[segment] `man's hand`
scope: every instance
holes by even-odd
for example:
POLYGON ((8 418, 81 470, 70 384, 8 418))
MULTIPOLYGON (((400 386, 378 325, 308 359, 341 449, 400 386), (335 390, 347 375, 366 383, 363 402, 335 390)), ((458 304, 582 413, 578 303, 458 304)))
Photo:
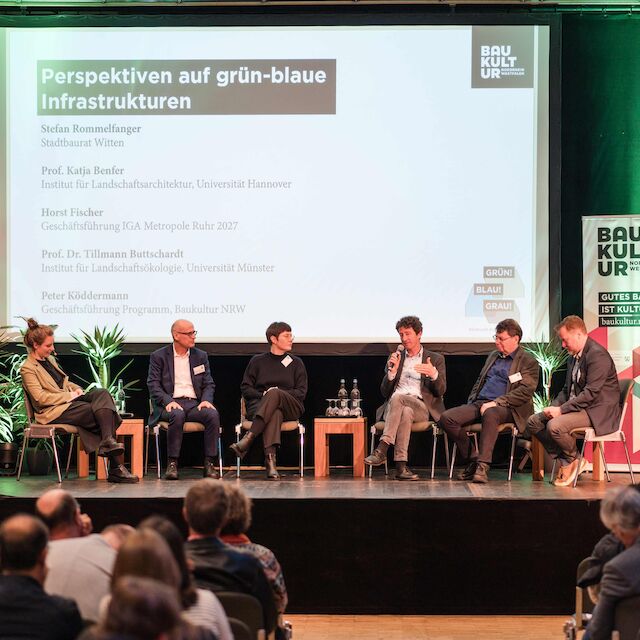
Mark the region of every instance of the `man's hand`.
POLYGON ((387 367, 389 379, 393 379, 397 372, 398 366, 400 359, 400 353, 397 351, 390 355, 387 363, 387 367))
POLYGON ((480 410, 481 415, 484 415, 485 411, 491 408, 498 406, 496 402, 495 401, 491 401, 485 403, 481 405, 480 410))
POLYGON ((93 529, 92 522, 90 516, 82 512, 79 517, 80 519, 80 524, 81 536, 87 536, 92 533, 93 529))
POLYGON ((183 411, 183 409, 180 405, 180 404, 174 401, 173 401, 166 405, 165 409, 167 412, 171 412, 173 410, 179 410, 183 411))
POLYGON ((204 408, 215 409, 215 406, 211 403, 207 401, 202 401, 197 407, 198 410, 200 410, 204 408))
POLYGON ((438 374, 437 368, 431 363, 430 357, 428 357, 425 363, 420 363, 415 366, 415 371, 421 374, 423 374, 431 378, 436 378, 438 374))
POLYGON ((274 389, 278 389, 278 387, 276 386, 271 386, 263 392, 263 396, 267 394, 270 390, 274 389))
POLYGON ((72 398, 73 399, 82 396, 84 393, 83 389, 79 388, 80 389, 76 389, 71 392, 72 398))
POLYGON ((549 419, 555 418, 561 415, 561 412, 560 407, 554 406, 544 407, 543 412, 549 419))

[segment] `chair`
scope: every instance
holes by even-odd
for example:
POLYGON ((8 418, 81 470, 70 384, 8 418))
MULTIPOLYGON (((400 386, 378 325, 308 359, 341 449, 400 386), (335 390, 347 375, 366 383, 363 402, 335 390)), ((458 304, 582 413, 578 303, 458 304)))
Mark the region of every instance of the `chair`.
MULTIPOLYGON (((448 468, 450 463, 449 456, 448 439, 446 433, 438 427, 436 422, 432 421, 422 421, 418 422, 413 422, 411 428, 411 433, 425 432, 431 430, 433 435, 433 444, 431 460, 431 479, 434 479, 437 445, 437 439, 440 434, 444 434, 446 462, 448 468)), ((373 451, 375 446, 375 438, 376 434, 380 435, 383 433, 385 424, 383 420, 372 425, 370 429, 371 437, 370 450, 373 451)), ((385 475, 388 475, 388 464, 385 458, 384 468, 385 470, 385 475)), ((369 478, 372 478, 373 466, 369 466, 369 478)))
MULTIPOLYGON (((51 423, 44 425, 36 423, 35 418, 35 414, 31 400, 25 388, 23 386, 23 396, 26 414, 28 419, 28 425, 24 428, 23 443, 19 460, 17 479, 19 482, 23 464, 24 454, 30 439, 50 439, 52 446, 58 479, 58 483, 62 483, 56 439, 57 435, 71 435, 64 478, 68 477, 70 462, 75 438, 78 434, 78 427, 62 423, 51 423)), ((108 473, 106 457, 104 460, 105 472, 108 473)))
POLYGON ((253 640, 253 637, 251 631, 247 625, 239 619, 227 616, 234 640, 253 640))
MULTIPOLYGON (((157 466, 157 476, 159 480, 161 476, 161 467, 159 441, 159 435, 161 430, 166 433, 168 430, 169 421, 160 421, 152 428, 148 423, 145 427, 145 435, 146 439, 145 448, 145 475, 147 475, 149 458, 149 442, 151 430, 155 437, 157 466)), ((201 422, 190 421, 184 423, 183 434, 204 432, 205 428, 201 422)), ((218 449, 219 469, 221 478, 223 474, 222 437, 222 425, 220 425, 218 436, 218 449)), ((153 412, 153 407, 151 399, 149 401, 149 415, 151 416, 153 412)))
MULTIPOLYGON (((288 432, 298 430, 300 441, 300 476, 304 478, 304 436, 306 429, 299 420, 294 420, 290 421, 284 421, 281 426, 281 432, 288 432)), ((244 398, 241 397, 240 408, 240 422, 235 426, 236 442, 240 441, 242 430, 248 431, 251 428, 252 422, 246 418, 246 406, 244 398)), ((237 460, 237 470, 236 474, 239 479, 240 475, 240 457, 237 460)))
MULTIPOLYGON (((624 449, 627 461, 632 484, 635 484, 632 466, 624 433, 622 429, 625 417, 629 399, 633 391, 634 379, 619 380, 621 415, 617 431, 606 435, 598 436, 593 428, 579 428, 571 430, 571 435, 578 437, 583 437, 583 441, 578 460, 580 464, 584 456, 585 447, 587 442, 593 443, 594 455, 596 446, 599 450, 604 465, 607 481, 611 481, 604 451, 604 442, 622 442, 624 449)), ((574 489, 577 486, 578 474, 576 474, 573 484, 574 489)), ((552 474, 553 479, 555 469, 555 460, 552 474)))
POLYGON ((266 640, 266 632, 264 628, 263 610, 259 600, 253 596, 249 594, 237 592, 224 592, 214 592, 223 607, 228 618, 234 618, 239 620, 247 626, 250 632, 252 640, 266 640))
MULTIPOLYGON (((517 427, 514 423, 503 423, 498 426, 498 434, 511 432, 511 442, 508 480, 511 481, 512 477, 514 455, 516 440, 519 434, 517 427)), ((466 427, 467 433, 470 437, 473 436, 475 443, 476 450, 478 450, 478 435, 482 430, 482 423, 474 423, 466 427)), ((454 442, 449 478, 452 479, 457 448, 454 442)))

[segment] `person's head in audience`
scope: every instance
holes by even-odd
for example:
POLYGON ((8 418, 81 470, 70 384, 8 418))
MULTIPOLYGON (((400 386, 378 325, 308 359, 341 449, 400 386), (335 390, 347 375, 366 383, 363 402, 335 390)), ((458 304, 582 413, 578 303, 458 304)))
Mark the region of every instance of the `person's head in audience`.
POLYGON ((119 550, 114 564, 112 578, 112 586, 123 576, 134 576, 156 580, 171 587, 177 592, 181 582, 179 569, 167 543, 161 535, 149 529, 141 529, 133 532, 126 538, 119 550))
POLYGON ((222 527, 226 520, 228 509, 228 499, 223 481, 211 479, 204 479, 197 482, 188 490, 184 501, 183 514, 190 531, 190 535, 203 536, 218 536, 222 527))
POLYGON ((128 536, 136 530, 132 526, 125 524, 115 524, 113 525, 109 525, 102 530, 101 535, 110 546, 117 551, 122 545, 128 536))
POLYGON ((623 544, 627 548, 633 545, 640 537, 640 492, 634 485, 621 488, 613 488, 607 492, 601 503, 600 516, 603 523, 623 544))
POLYGON ((229 502, 227 517, 226 521, 221 531, 221 535, 237 535, 244 534, 249 530, 251 523, 251 519, 252 503, 250 497, 238 486, 231 483, 225 483, 224 486, 229 502))
POLYGON ((270 324, 267 328, 265 333, 268 344, 269 343, 271 351, 277 355, 281 355, 292 350, 294 338, 291 327, 287 322, 277 321, 270 324))
POLYGON ((184 542, 181 533, 175 524, 163 516, 155 515, 144 519, 138 526, 138 530, 151 530, 163 537, 172 553, 175 560, 181 576, 180 587, 180 596, 183 608, 187 609, 197 602, 197 593, 192 578, 184 547, 184 542))
POLYGON ((585 345, 588 338, 588 333, 584 321, 579 316, 571 315, 566 317, 554 328, 562 343, 562 346, 572 355, 576 355, 581 352, 585 345))
POLYGON ((37 516, 41 518, 49 529, 51 540, 80 537, 91 534, 92 524, 90 517, 82 512, 77 500, 67 491, 60 489, 54 489, 44 493, 36 502, 35 508, 37 516))
POLYGON ((48 532, 46 527, 39 519, 27 514, 17 514, 5 520, 0 526, 0 569, 4 575, 23 575, 32 577, 42 585, 47 575, 46 562, 48 539, 48 532))
POLYGON ((113 585, 111 597, 104 622, 100 625, 96 634, 98 638, 129 638, 139 640, 157 640, 171 637, 171 633, 181 622, 181 612, 174 589, 155 580, 136 576, 126 576, 117 580, 113 585))

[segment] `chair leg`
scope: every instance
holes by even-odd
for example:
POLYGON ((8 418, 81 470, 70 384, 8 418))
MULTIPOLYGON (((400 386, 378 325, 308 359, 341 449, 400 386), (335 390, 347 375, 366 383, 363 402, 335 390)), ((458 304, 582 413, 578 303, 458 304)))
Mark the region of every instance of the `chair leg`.
MULTIPOLYGON (((105 472, 105 476, 108 477, 109 472, 108 459, 105 457, 103 457, 103 461, 105 472)), ((96 471, 96 475, 97 477, 97 473, 96 471)))
POLYGON ((555 478, 555 471, 557 463, 557 459, 555 457, 553 463, 553 464, 551 472, 551 476, 549 480, 549 483, 552 484, 555 478))
MULTIPOLYGON (((240 462, 241 462, 239 457, 237 457, 236 468, 236 477, 240 479, 240 462)), ((237 444, 240 440, 240 437, 241 425, 237 425, 236 428, 236 440, 237 444)))
POLYGON ((220 427, 218 437, 218 448, 219 468, 219 472, 221 479, 223 475, 223 460, 222 437, 222 427, 220 427))
MULTIPOLYGON (((374 427, 371 427, 371 434, 370 453, 374 452, 373 451, 375 446, 375 431, 374 427)), ((372 478, 373 466, 369 464, 368 475, 370 479, 372 478)))
POLYGON ((512 481, 513 462, 514 460, 515 448, 517 433, 517 429, 512 430, 512 437, 510 457, 509 470, 508 477, 508 481, 512 481))
POLYGON ((58 483, 61 484, 62 480, 58 456, 57 447, 55 440, 55 431, 51 437, 55 463, 58 479, 58 483))
POLYGON ((157 425, 154 429, 156 447, 157 469, 157 478, 160 479, 161 477, 161 465, 160 458, 159 437, 159 433, 160 429, 157 425))
POLYGON ((626 438, 624 438, 624 434, 622 434, 623 436, 622 440, 628 465, 631 479, 631 485, 635 484, 634 476, 631 462, 626 441, 626 438))
POLYGON ((607 482, 611 482, 611 480, 609 472, 608 467, 604 453, 604 442, 603 444, 602 442, 598 444, 598 448, 600 453, 601 459, 603 463, 607 480, 607 482))
POLYGON ((303 478, 304 476, 304 436, 305 430, 303 426, 299 423, 300 439, 300 477, 303 478))
POLYGON ((445 430, 444 432, 443 430, 444 436, 445 456, 447 469, 449 469, 450 465, 450 454, 448 440, 448 436, 445 430))
POLYGON ((19 465, 18 468, 17 481, 20 481, 21 473, 23 465, 24 454, 30 438, 30 431, 28 428, 24 430, 23 439, 23 443, 20 455, 19 465))
POLYGON ((68 452, 66 468, 65 473, 65 480, 66 478, 67 480, 69 471, 73 448, 75 440, 75 434, 71 434, 69 446, 69 452, 68 452))
POLYGON ((449 479, 452 479, 455 462, 457 447, 457 445, 454 441, 453 449, 452 447, 451 464, 449 470, 449 479))
POLYGON ((437 432, 437 428, 435 425, 432 427, 433 437, 432 459, 431 472, 431 479, 434 479, 435 471, 435 467, 437 447, 437 441, 438 443, 437 437, 438 433, 437 432))
POLYGON ((149 455, 149 446, 150 432, 150 428, 147 424, 145 431, 145 458, 144 475, 146 475, 148 471, 149 455))
MULTIPOLYGON (((586 443, 586 437, 583 441, 578 460, 578 470, 579 468, 582 460, 584 456, 584 454, 586 443)), ((578 477, 579 473, 576 473, 573 484, 573 488, 576 488, 577 484, 578 477)))
POLYGON ((518 472, 520 473, 523 471, 524 467, 529 459, 533 458, 532 457, 529 451, 525 451, 525 452, 520 461, 517 468, 518 472))

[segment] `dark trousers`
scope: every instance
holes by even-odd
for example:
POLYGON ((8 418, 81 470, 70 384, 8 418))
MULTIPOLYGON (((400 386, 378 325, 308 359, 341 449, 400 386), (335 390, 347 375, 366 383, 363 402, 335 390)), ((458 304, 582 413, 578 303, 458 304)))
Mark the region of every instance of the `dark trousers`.
POLYGON ((96 388, 71 401, 71 405, 54 421, 78 427, 79 435, 85 449, 89 453, 96 450, 101 440, 115 436, 117 427, 121 424, 122 420, 118 414, 112 397, 106 389, 96 388), (105 410, 110 412, 109 419, 103 421, 103 429, 96 417, 96 411, 105 410))
POLYGON ((497 406, 487 409, 481 417, 480 407, 488 401, 484 400, 478 400, 472 403, 455 407, 444 412, 441 416, 438 424, 456 444, 461 455, 469 460, 476 459, 480 462, 491 464, 493 451, 499 433, 498 426, 503 423, 513 422, 513 415, 509 408, 497 406), (479 451, 473 450, 473 442, 467 434, 465 426, 481 421, 482 428, 479 438, 479 451))
POLYGON ((198 409, 199 400, 186 398, 174 398, 173 401, 179 404, 183 410, 175 409, 169 412, 164 409, 159 420, 168 422, 167 447, 167 454, 169 458, 178 458, 180 453, 183 435, 184 424, 189 421, 198 422, 204 425, 204 457, 212 458, 217 455, 217 444, 220 422, 219 414, 216 409, 206 408, 198 409))
POLYGON ((287 392, 279 389, 272 389, 265 394, 260 401, 255 412, 255 416, 263 419, 256 424, 255 417, 250 431, 256 435, 263 433, 263 442, 264 448, 280 445, 281 426, 283 421, 297 420, 302 413, 301 404, 287 392))

